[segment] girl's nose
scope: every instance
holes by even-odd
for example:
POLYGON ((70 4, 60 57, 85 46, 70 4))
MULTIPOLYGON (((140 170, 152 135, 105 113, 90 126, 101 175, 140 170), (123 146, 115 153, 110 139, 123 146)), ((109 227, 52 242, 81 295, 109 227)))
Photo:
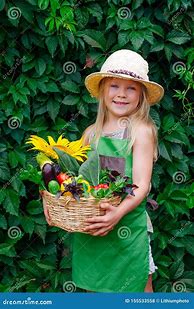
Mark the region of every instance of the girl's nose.
POLYGON ((119 89, 118 93, 118 97, 126 97, 126 93, 125 89, 121 88, 122 89, 119 89))

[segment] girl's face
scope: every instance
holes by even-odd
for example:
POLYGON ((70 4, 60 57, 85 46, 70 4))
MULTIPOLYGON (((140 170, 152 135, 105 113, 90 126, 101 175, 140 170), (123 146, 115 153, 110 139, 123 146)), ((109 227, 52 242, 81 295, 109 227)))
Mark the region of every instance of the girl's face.
POLYGON ((140 84, 139 83, 135 81, 122 79, 118 78, 111 78, 106 80, 105 85, 104 92, 105 104, 109 113, 110 113, 115 117, 130 116, 136 108, 138 104, 142 89, 140 84))

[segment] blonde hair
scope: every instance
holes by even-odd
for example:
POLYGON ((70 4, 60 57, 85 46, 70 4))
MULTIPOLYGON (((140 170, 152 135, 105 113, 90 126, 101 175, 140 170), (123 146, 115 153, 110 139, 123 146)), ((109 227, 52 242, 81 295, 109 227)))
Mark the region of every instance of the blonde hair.
MULTIPOLYGON (((154 155, 153 159, 155 163, 158 158, 158 131, 156 126, 153 120, 149 114, 150 106, 147 102, 146 94, 147 90, 143 84, 139 83, 142 89, 138 105, 135 111, 128 117, 123 117, 123 123, 127 122, 128 131, 129 137, 129 141, 128 152, 130 152, 135 141, 136 135, 136 129, 140 123, 144 123, 148 125, 148 126, 152 131, 154 143, 154 155)), ((107 118, 107 109, 104 98, 104 93, 106 81, 110 79, 109 77, 107 78, 103 78, 100 83, 99 88, 99 102, 98 111, 97 115, 96 122, 89 127, 90 129, 88 132, 88 139, 91 143, 91 134, 93 134, 92 141, 96 146, 102 133, 103 126, 107 118), (94 134, 95 131, 95 136, 94 134)))

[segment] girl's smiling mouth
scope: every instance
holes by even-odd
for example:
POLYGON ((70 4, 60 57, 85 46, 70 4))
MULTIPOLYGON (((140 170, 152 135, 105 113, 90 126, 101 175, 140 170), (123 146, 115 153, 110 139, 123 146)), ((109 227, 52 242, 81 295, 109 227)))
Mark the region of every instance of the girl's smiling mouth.
POLYGON ((114 101, 113 99, 113 103, 117 104, 118 105, 125 105, 130 104, 128 102, 114 101))

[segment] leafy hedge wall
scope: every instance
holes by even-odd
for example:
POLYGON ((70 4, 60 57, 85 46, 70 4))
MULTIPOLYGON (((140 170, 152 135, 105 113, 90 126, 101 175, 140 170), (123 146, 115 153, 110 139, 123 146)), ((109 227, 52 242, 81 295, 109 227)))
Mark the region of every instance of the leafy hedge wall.
POLYGON ((158 266, 158 272, 154 274, 154 285, 155 291, 171 292, 194 291, 194 250, 193 241, 194 229, 193 210, 194 202, 192 178, 194 166, 194 161, 192 156, 193 144, 191 139, 194 129, 192 118, 193 114, 191 92, 193 88, 193 69, 194 49, 191 45, 194 31, 193 23, 194 17, 191 0, 169 0, 159 2, 155 0, 120 1, 70 0, 15 0, 9 1, 1 0, 0 7, 1 78, 0 89, 0 119, 1 125, 0 158, 1 203, 0 216, 0 291, 44 291, 48 292, 79 291, 71 281, 71 234, 54 227, 49 227, 44 218, 38 187, 31 180, 36 181, 33 177, 34 159, 25 146, 25 140, 31 134, 37 134, 45 138, 49 134, 57 138, 62 132, 71 140, 80 137, 84 129, 95 120, 97 107, 96 101, 90 97, 84 86, 84 79, 86 75, 99 69, 107 56, 117 49, 126 48, 140 52, 150 63, 150 78, 162 84, 165 89, 165 96, 161 103, 151 108, 151 115, 159 128, 160 157, 154 167, 152 186, 150 197, 156 199, 160 206, 156 211, 149 210, 155 230, 152 243, 155 262, 158 266))

